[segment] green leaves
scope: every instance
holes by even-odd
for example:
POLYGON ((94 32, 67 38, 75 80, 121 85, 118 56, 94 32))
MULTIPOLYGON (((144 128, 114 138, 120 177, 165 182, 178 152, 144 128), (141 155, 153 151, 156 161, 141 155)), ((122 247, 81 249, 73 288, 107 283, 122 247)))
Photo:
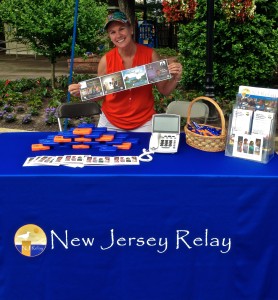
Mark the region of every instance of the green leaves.
MULTIPOLYGON (((278 40, 277 17, 277 0, 256 0, 257 7, 254 19, 243 23, 230 22, 226 20, 221 12, 221 1, 215 2, 215 13, 214 36, 213 52, 214 80, 216 95, 229 100, 234 101, 239 85, 248 85, 262 87, 270 87, 274 86, 274 73, 278 64, 278 40), (273 8, 272 13, 269 13, 268 6, 273 8)), ((179 48, 181 55, 185 73, 183 77, 183 82, 186 88, 194 88, 204 92, 204 87, 206 67, 206 15, 201 13, 206 5, 206 0, 200 0, 198 9, 200 9, 196 16, 195 20, 185 26, 181 27, 179 33, 179 48)))
MULTIPOLYGON (((39 54, 49 58, 52 63, 56 61, 58 57, 65 56, 70 56, 74 22, 74 14, 75 0, 62 1, 50 0, 34 0, 30 1, 22 0, 2 0, 0 3, 0 13, 2 21, 10 25, 13 30, 9 36, 29 43, 32 49, 39 54)), ((103 27, 107 11, 107 6, 96 1, 90 0, 79 0, 78 29, 78 35, 76 41, 76 48, 80 51, 77 55, 82 55, 87 51, 96 52, 99 45, 103 43, 104 39, 104 34, 98 30, 103 27)))

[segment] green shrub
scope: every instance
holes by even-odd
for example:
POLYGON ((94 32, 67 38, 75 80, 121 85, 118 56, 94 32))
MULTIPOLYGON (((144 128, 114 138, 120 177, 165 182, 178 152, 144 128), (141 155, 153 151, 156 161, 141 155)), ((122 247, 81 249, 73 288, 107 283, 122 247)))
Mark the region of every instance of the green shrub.
POLYGON ((169 57, 178 56, 178 52, 175 50, 168 47, 164 47, 166 48, 156 48, 155 50, 162 58, 165 57, 169 57))
POLYGON ((13 91, 19 92, 23 93, 22 92, 30 90, 36 87, 37 86, 37 82, 32 79, 24 78, 19 79, 21 80, 16 80, 12 82, 11 83, 11 84, 13 91))
POLYGON ((65 102, 67 94, 68 93, 64 90, 58 89, 53 89, 51 92, 50 100, 48 104, 49 107, 57 107, 63 102, 65 102))
POLYGON ((35 107, 31 107, 33 106, 29 107, 28 111, 28 115, 29 114, 32 116, 38 116, 39 114, 39 109, 35 107))
POLYGON ((34 108, 39 109, 41 108, 43 104, 41 95, 37 95, 36 93, 33 93, 29 95, 28 100, 28 104, 29 106, 34 108))
MULTIPOLYGON (((243 23, 230 21, 226 19, 221 8, 221 1, 216 1, 215 6, 214 42, 213 47, 214 75, 215 95, 230 101, 234 101, 239 85, 247 85, 261 87, 273 87, 278 58, 277 0, 256 0, 256 12, 253 20, 248 20, 243 23)), ((183 79, 182 83, 186 89, 196 89, 205 93, 206 65, 206 0, 198 0, 199 4, 195 20, 188 24, 180 27, 178 38, 179 51, 181 54, 181 59, 184 69, 183 79)))
MULTIPOLYGON (((55 70, 54 66, 57 61, 57 58, 71 55, 73 21, 75 4, 75 0, 65 1, 56 1, 42 0, 38 1, 6 0, 0 0, 0 10, 1 22, 9 25, 14 29, 6 32, 8 39, 15 39, 28 44, 36 53, 48 58, 52 66, 52 80, 51 84, 54 89, 55 86, 55 70)), ((80 0, 78 8, 78 22, 75 47, 75 55, 82 55, 88 51, 95 53, 98 51, 99 46, 103 45, 106 37, 103 27, 107 13, 107 4, 103 1, 80 0)))

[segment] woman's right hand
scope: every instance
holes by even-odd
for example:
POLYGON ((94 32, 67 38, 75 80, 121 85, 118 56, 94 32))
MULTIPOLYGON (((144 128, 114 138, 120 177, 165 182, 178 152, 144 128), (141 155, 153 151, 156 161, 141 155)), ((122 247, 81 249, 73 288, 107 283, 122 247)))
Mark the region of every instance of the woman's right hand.
POLYGON ((78 82, 77 84, 73 84, 69 85, 68 90, 70 94, 76 97, 80 97, 80 88, 81 86, 78 82))

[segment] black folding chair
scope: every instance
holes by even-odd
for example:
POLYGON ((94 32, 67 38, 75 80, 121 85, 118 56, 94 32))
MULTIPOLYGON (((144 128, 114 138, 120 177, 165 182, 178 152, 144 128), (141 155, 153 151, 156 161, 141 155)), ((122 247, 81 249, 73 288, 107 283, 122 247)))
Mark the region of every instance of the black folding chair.
POLYGON ((59 130, 62 131, 62 124, 61 119, 70 118, 85 117, 89 117, 94 115, 98 115, 102 113, 99 105, 95 102, 83 102, 79 103, 64 103, 60 105, 57 109, 58 122, 59 126, 59 130))

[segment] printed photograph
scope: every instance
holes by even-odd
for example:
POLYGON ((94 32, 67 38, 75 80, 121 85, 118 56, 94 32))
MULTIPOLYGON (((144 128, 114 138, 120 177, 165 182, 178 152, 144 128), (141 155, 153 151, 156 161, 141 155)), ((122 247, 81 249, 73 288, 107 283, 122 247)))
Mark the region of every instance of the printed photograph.
POLYGON ((262 152, 263 138, 262 136, 248 135, 236 135, 234 139, 233 152, 233 156, 248 159, 259 161, 263 160, 262 159, 262 152))
POLYGON ((122 74, 121 72, 116 72, 118 73, 115 73, 107 75, 100 77, 101 83, 102 83, 103 91, 104 94, 109 94, 121 91, 125 89, 122 74))
POLYGON ((81 83, 81 87, 80 92, 81 96, 81 100, 84 101, 90 100, 95 98, 103 96, 103 90, 101 84, 101 82, 99 77, 85 81, 81 83))
POLYGON ((170 73, 169 73, 167 60, 162 60, 149 64, 145 65, 148 79, 148 80, 151 84, 152 83, 168 79, 172 78, 171 77, 170 73))
POLYGON ((124 81, 126 89, 129 89, 144 85, 149 84, 146 73, 145 65, 142 66, 138 66, 138 67, 125 70, 122 71, 124 81))

